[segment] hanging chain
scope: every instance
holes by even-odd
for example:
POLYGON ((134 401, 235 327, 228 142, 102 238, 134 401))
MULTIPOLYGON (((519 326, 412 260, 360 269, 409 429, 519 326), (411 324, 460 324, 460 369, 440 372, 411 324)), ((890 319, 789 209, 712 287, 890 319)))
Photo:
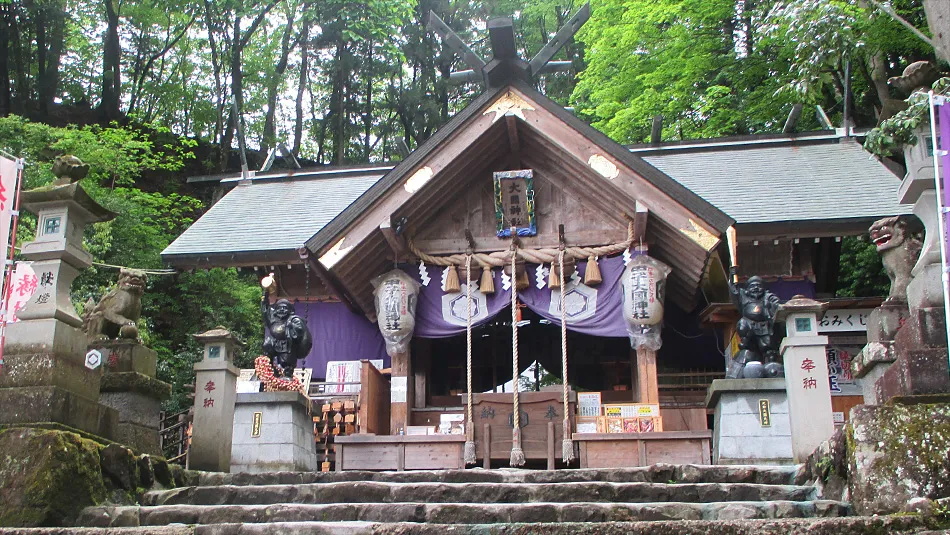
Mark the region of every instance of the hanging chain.
POLYGON ((309 262, 306 258, 304 262, 306 275, 305 276, 305 321, 309 320, 310 301, 309 303, 310 295, 310 276, 311 272, 309 262))

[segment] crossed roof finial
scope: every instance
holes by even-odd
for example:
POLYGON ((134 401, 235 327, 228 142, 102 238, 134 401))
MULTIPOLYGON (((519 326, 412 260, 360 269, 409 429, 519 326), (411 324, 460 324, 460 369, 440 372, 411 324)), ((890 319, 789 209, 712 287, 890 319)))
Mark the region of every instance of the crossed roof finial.
POLYGON ((529 82, 541 74, 564 71, 570 68, 571 61, 550 61, 553 57, 568 41, 590 17, 590 4, 586 3, 562 26, 551 40, 528 62, 518 57, 512 19, 507 17, 489 20, 487 24, 492 51, 492 58, 487 62, 477 54, 434 12, 430 10, 427 28, 440 36, 444 44, 459 54, 471 70, 451 73, 450 80, 456 83, 481 81, 489 88, 501 87, 512 80, 520 80, 529 82))

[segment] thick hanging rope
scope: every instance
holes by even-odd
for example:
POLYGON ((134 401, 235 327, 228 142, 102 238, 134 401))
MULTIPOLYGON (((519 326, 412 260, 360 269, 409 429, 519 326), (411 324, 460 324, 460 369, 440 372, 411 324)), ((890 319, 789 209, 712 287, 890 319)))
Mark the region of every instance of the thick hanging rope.
POLYGON ((519 382, 519 359, 517 314, 518 310, 517 303, 516 267, 517 251, 516 247, 513 243, 511 251, 511 277, 512 281, 511 288, 512 332, 512 349, 513 373, 512 377, 513 387, 513 415, 512 448, 510 456, 510 466, 519 467, 525 465, 525 456, 521 446, 520 427, 519 382))
POLYGON ((572 439, 569 413, 568 382, 567 337, 565 303, 566 287, 567 283, 565 279, 564 264, 565 255, 563 250, 559 252, 558 267, 560 279, 560 293, 559 298, 561 333, 562 375, 563 417, 562 432, 562 458, 565 463, 571 463, 574 459, 574 447, 572 439))
MULTIPOLYGON (((608 256, 621 253, 632 245, 634 241, 634 229, 633 222, 629 221, 627 229, 627 236, 625 240, 618 243, 595 247, 567 247, 564 251, 566 255, 570 255, 576 260, 586 260, 593 256, 608 256)), ((408 247, 413 254, 425 263, 440 266, 460 266, 465 264, 466 254, 458 254, 443 256, 432 256, 418 249, 410 238, 408 242, 408 247)), ((537 249, 516 249, 515 254, 527 262, 537 264, 552 263, 559 257, 560 249, 539 248, 537 249)), ((489 253, 476 253, 471 256, 481 267, 500 267, 505 266, 511 251, 496 251, 489 253)))
POLYGON ((465 268, 466 266, 466 303, 467 317, 466 340, 467 345, 466 366, 467 371, 466 375, 467 379, 467 412, 466 439, 464 447, 464 461, 466 465, 476 464, 476 455, 474 437, 474 430, 472 364, 472 290, 471 263, 472 257, 469 253, 466 257, 465 268))

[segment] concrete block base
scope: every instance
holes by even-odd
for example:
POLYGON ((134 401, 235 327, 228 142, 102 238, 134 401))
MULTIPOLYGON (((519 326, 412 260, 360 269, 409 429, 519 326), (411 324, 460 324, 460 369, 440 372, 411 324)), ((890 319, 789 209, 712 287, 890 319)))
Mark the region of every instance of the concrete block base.
POLYGON ((38 425, 59 424, 109 440, 113 440, 119 423, 118 412, 114 409, 55 386, 40 386, 38 387, 0 388, 0 407, 4 407, 0 414, 0 426, 9 425, 38 425))
POLYGON ((235 405, 230 472, 257 473, 279 471, 314 471, 317 465, 312 419, 307 409, 308 400, 298 392, 268 392, 264 393, 238 394, 235 405), (255 429, 255 413, 260 413, 260 425, 255 429))
POLYGON ((713 436, 713 464, 793 464, 792 444, 785 381, 781 378, 769 379, 721 379, 713 381, 707 396, 707 408, 715 408, 715 420, 713 436), (763 426, 760 417, 760 400, 769 400, 769 426, 763 426))

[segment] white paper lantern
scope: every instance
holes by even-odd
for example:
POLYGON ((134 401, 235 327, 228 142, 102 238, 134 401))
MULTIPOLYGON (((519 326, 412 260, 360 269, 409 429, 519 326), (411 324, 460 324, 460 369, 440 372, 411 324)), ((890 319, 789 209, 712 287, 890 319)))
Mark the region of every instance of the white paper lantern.
POLYGON ((407 351, 414 330, 416 306, 420 284, 403 271, 397 269, 375 278, 371 281, 374 287, 375 307, 378 325, 385 342, 387 352, 390 356, 407 351))
POLYGON ((623 314, 627 324, 632 346, 636 348, 643 347, 654 350, 658 350, 662 342, 660 336, 660 326, 663 319, 666 278, 671 271, 670 267, 659 261, 646 255, 640 255, 633 258, 626 267, 622 277, 623 305, 623 314))

